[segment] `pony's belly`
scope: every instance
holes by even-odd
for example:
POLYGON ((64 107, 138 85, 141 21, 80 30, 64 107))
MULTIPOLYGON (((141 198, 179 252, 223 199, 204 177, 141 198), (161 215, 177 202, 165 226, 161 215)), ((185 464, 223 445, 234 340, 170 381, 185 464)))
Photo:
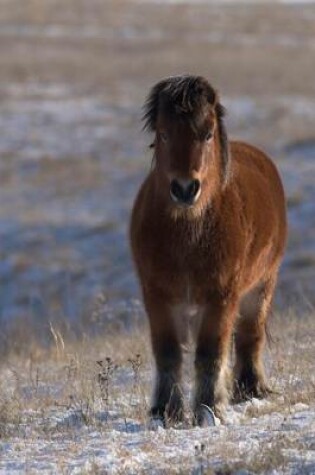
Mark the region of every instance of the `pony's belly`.
POLYGON ((180 342, 182 346, 186 347, 191 341, 191 340, 195 341, 200 327, 203 312, 203 308, 196 304, 179 304, 172 307, 171 312, 172 317, 177 334, 180 342))

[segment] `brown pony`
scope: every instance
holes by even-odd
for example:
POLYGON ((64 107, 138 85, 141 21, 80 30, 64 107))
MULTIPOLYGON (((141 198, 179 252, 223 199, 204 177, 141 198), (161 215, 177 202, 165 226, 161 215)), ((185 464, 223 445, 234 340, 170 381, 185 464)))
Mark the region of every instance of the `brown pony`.
POLYGON ((195 359, 196 389, 194 408, 196 421, 199 425, 208 425, 205 407, 210 407, 219 417, 223 416, 229 393, 229 358, 233 333, 235 341, 234 389, 238 398, 263 397, 270 391, 266 383, 262 358, 265 339, 266 320, 276 283, 278 270, 285 246, 287 230, 285 197, 280 178, 275 166, 263 152, 248 144, 236 141, 228 142, 224 121, 224 109, 220 103, 216 92, 204 77, 186 76, 166 78, 154 86, 149 95, 144 110, 145 128, 154 132, 154 166, 141 187, 134 205, 131 220, 131 246, 142 289, 145 306, 149 318, 152 343, 157 369, 157 378, 151 417, 179 421, 183 416, 183 401, 180 383, 182 356, 182 343, 186 342, 190 321, 193 325, 196 345, 195 359))

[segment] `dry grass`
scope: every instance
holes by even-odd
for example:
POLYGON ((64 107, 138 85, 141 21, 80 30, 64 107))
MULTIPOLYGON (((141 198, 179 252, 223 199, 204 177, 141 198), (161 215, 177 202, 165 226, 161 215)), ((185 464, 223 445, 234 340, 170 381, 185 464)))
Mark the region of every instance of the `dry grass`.
POLYGON ((23 346, 15 341, 11 352, 2 358, 2 385, 0 389, 0 431, 2 437, 14 430, 19 431, 21 422, 27 413, 35 411, 35 419, 42 419, 41 429, 46 431, 45 423, 52 411, 71 411, 86 425, 96 425, 100 422, 110 422, 107 412, 114 409, 126 418, 135 417, 140 422, 144 422, 147 408, 147 398, 149 394, 147 375, 149 368, 149 348, 147 334, 142 330, 137 334, 120 336, 113 334, 93 339, 85 335, 79 340, 66 341, 58 328, 51 327, 52 344, 47 350, 33 341, 28 350, 22 330, 19 336, 23 339, 23 346), (126 389, 129 394, 126 405, 125 396, 126 389), (13 348, 24 348, 16 353, 13 348), (122 390, 124 398, 120 398, 122 390))
MULTIPOLYGON (((62 382, 58 396, 58 405, 66 407, 86 407, 88 412, 93 412, 92 408, 99 404, 103 407, 109 408, 116 404, 125 381, 131 399, 141 399, 141 404, 146 410, 150 394, 150 381, 153 364, 147 325, 143 325, 131 333, 120 334, 112 330, 102 336, 92 337, 85 334, 79 338, 70 340, 62 335, 62 330, 51 325, 52 344, 46 349, 33 341, 27 346, 27 329, 20 328, 20 334, 14 333, 10 338, 21 338, 12 342, 11 351, 2 357, 2 374, 8 375, 3 377, 0 395, 2 402, 6 400, 2 392, 8 391, 14 396, 9 402, 14 406, 8 411, 12 415, 22 409, 42 408, 48 407, 55 401, 49 390, 62 382), (24 388, 28 388, 26 398, 24 388)), ((288 312, 284 314, 277 314, 272 318, 270 330, 271 338, 266 350, 266 363, 271 382, 276 394, 271 397, 267 406, 252 406, 247 409, 246 417, 254 417, 274 411, 285 410, 290 411, 290 407, 298 403, 310 404, 314 402, 315 388, 315 344, 315 328, 313 314, 301 316, 288 312)), ((132 410, 135 417, 144 420, 146 414, 137 407, 132 410)), ((185 380, 190 384, 192 380, 191 363, 185 372, 185 380)), ((2 420, 6 420, 6 412, 2 403, 2 420)), ((186 359, 192 360, 193 356, 191 353, 186 359)))
MULTIPOLYGON (((14 437, 42 438, 55 440, 60 437, 75 441, 75 434, 84 427, 90 432, 97 431, 104 436, 114 429, 130 435, 146 430, 147 415, 152 387, 152 358, 147 327, 143 327, 130 334, 113 334, 92 339, 87 336, 80 341, 68 341, 54 328, 54 345, 48 350, 39 349, 35 357, 33 352, 23 356, 12 352, 1 364, 2 385, 0 391, 0 439, 9 441, 14 437)), ((243 407, 237 426, 238 430, 220 429, 215 443, 209 441, 207 435, 196 443, 193 456, 190 452, 179 460, 174 456, 173 472, 163 470, 157 473, 232 474, 243 468, 254 474, 266 473, 274 468, 284 472, 288 467, 290 450, 303 451, 306 445, 295 435, 272 431, 272 421, 269 436, 249 452, 240 446, 242 425, 250 434, 252 421, 265 421, 268 428, 268 417, 280 417, 284 425, 291 415, 315 405, 315 365, 314 354, 315 328, 313 315, 299 317, 294 313, 283 315, 276 315, 273 320, 271 330, 273 341, 265 354, 273 387, 282 394, 276 394, 264 403, 256 401, 243 407), (240 449, 235 452, 236 445, 240 449)), ((139 449, 150 458, 158 455, 158 449, 149 432, 139 449)), ((165 432, 164 445, 172 447, 177 433, 170 430, 165 432)), ((127 460, 134 455, 126 445, 119 449, 119 460, 127 460)), ((102 473, 96 458, 85 473, 102 473)), ((185 372, 185 380, 190 388, 192 375, 185 372)))

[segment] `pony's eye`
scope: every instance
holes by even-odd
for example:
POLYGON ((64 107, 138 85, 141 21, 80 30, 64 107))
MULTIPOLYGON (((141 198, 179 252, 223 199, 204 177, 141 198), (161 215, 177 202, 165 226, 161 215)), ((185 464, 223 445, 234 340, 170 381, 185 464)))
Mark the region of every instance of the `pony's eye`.
POLYGON ((167 134, 164 132, 160 132, 160 137, 163 143, 166 143, 168 138, 167 139, 167 134))
POLYGON ((208 143, 212 138, 213 136, 212 131, 208 131, 206 135, 205 139, 208 143))

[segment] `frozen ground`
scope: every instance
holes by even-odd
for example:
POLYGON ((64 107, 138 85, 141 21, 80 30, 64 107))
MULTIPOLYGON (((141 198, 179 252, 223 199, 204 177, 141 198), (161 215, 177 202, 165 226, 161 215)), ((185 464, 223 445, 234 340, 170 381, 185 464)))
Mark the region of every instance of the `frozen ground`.
MULTIPOLYGON (((25 414, 25 437, 14 437, 8 442, 0 442, 0 473, 76 473, 111 473, 128 474, 146 473, 155 474, 190 473, 194 474, 235 473, 241 474, 258 473, 315 474, 315 407, 302 404, 293 405, 288 414, 273 413, 252 419, 246 416, 246 410, 258 407, 265 407, 264 403, 255 400, 233 410, 233 421, 230 426, 215 427, 210 430, 197 428, 159 429, 154 432, 139 424, 137 420, 123 418, 112 413, 116 423, 97 422, 96 427, 86 426, 82 420, 81 414, 71 411, 53 414, 45 420, 47 436, 42 436, 41 423, 36 423, 36 413, 25 414), (28 421, 30 416, 32 425, 28 421)), ((107 416, 101 413, 96 415, 102 418, 107 416)))
POLYGON ((34 349, 27 360, 12 355, 2 364, 0 394, 0 474, 43 473, 88 474, 101 473, 136 474, 140 473, 165 474, 291 474, 302 475, 315 473, 315 403, 314 314, 301 316, 287 314, 274 316, 271 328, 273 341, 266 352, 266 363, 272 387, 279 393, 266 400, 257 399, 229 407, 224 423, 208 429, 193 428, 190 407, 192 388, 192 354, 185 357, 184 390, 186 405, 186 421, 180 426, 154 430, 148 423, 147 415, 152 387, 152 361, 146 327, 136 327, 132 333, 112 334, 102 338, 86 339, 83 344, 62 344, 62 335, 55 334, 56 350, 42 354, 34 349))

